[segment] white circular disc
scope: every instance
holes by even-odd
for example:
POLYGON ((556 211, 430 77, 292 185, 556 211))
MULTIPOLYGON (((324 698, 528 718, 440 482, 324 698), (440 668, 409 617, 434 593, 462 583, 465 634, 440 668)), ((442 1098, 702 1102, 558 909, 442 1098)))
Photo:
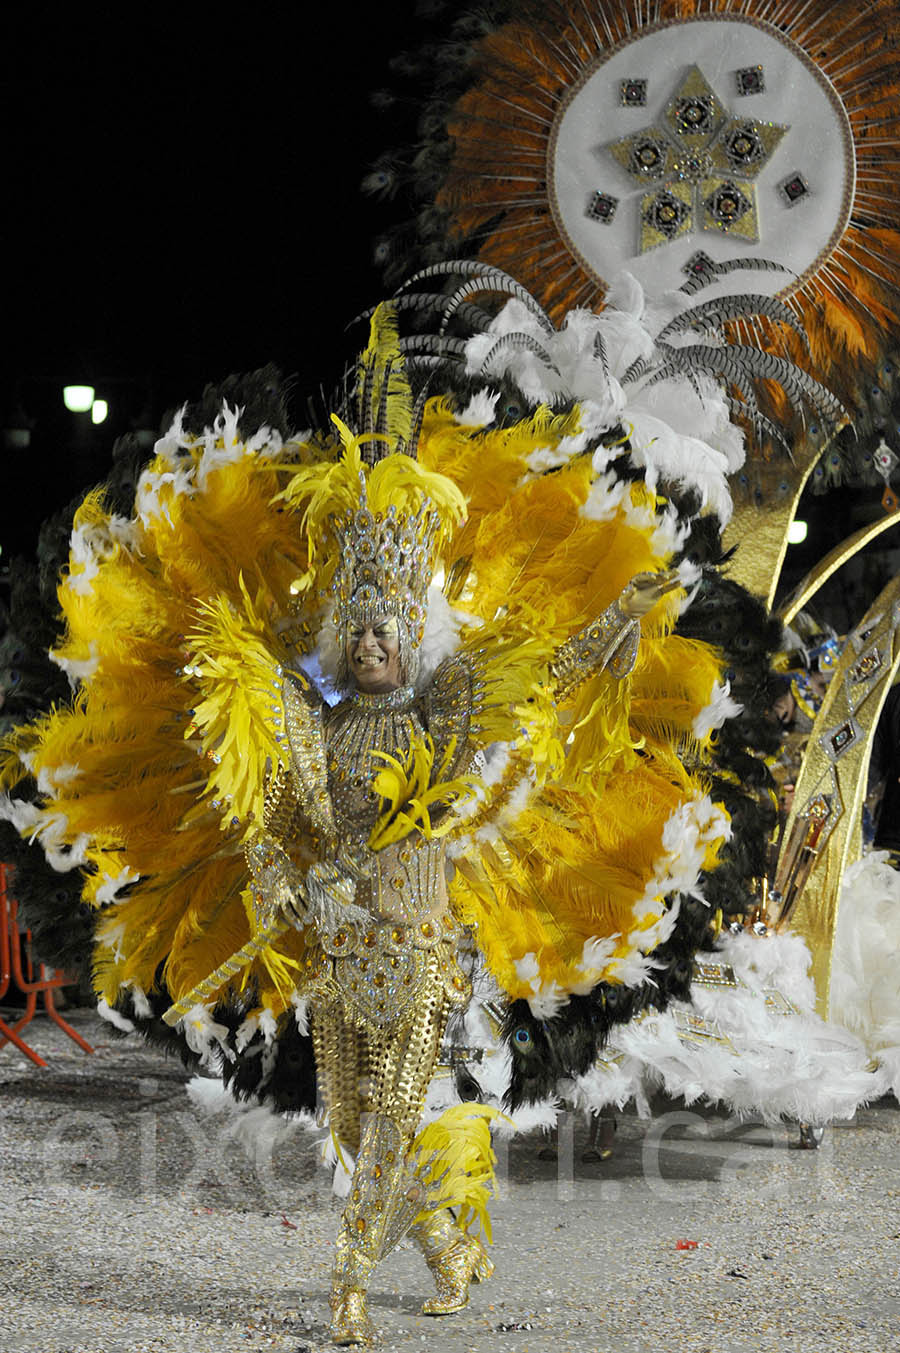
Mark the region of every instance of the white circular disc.
POLYGON ((730 15, 692 19, 641 29, 633 38, 602 54, 563 101, 551 135, 548 157, 549 198, 558 230, 585 270, 606 285, 623 269, 633 273, 651 295, 680 287, 686 279, 685 263, 700 250, 716 262, 747 256, 782 263, 791 272, 733 271, 704 291, 704 296, 745 291, 786 296, 814 274, 839 242, 849 219, 855 184, 854 140, 846 112, 831 83, 799 47, 767 23, 730 15), (693 65, 698 67, 730 117, 784 125, 788 129, 754 180, 758 222, 758 243, 715 229, 698 229, 641 253, 641 200, 664 181, 638 183, 610 153, 609 143, 662 124, 664 111, 693 65), (763 92, 739 94, 737 70, 762 66, 763 92), (617 199, 612 221, 597 220, 587 213, 596 192, 617 199), (646 80, 645 106, 622 106, 622 82, 646 80), (799 175, 806 189, 792 206, 781 185, 799 175))

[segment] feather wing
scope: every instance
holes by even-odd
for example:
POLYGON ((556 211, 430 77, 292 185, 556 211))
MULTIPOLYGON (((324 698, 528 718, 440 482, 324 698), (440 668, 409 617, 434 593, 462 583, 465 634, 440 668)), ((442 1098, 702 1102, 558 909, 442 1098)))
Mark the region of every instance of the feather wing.
POLYGON ((461 918, 474 928, 489 968, 508 995, 546 1013, 602 982, 638 984, 652 971, 650 953, 672 932, 674 895, 695 888, 729 834, 727 814, 709 799, 707 778, 685 763, 701 759, 710 742, 693 731, 721 676, 721 660, 710 647, 671 634, 677 601, 671 599, 647 618, 637 668, 621 683, 605 670, 594 675, 562 706, 554 703, 547 670, 555 648, 606 608, 634 574, 668 567, 677 538, 665 509, 641 482, 612 481, 595 470, 589 454, 573 454, 551 473, 532 473, 528 462, 537 450, 573 440, 578 415, 552 417, 546 409, 510 428, 483 431, 449 426, 446 406, 430 405, 419 446, 423 460, 464 484, 469 506, 466 522, 449 540, 445 559, 462 607, 476 615, 452 664, 468 660, 475 671, 472 744, 489 758, 481 792, 459 810, 460 823, 449 847, 457 868, 451 895, 461 918), (516 634, 522 651, 512 653, 516 634))
MULTIPOLYGON (((81 898, 95 910, 95 983, 98 995, 111 1006, 137 991, 142 1005, 164 981, 170 996, 182 995, 250 938, 252 922, 241 843, 246 827, 260 816, 264 775, 284 754, 271 707, 277 672, 303 634, 304 616, 291 613, 290 582, 309 562, 304 542, 289 514, 271 511, 284 451, 279 440, 244 443, 227 414, 203 437, 188 436, 177 421, 138 483, 136 515, 127 523, 107 512, 97 494, 88 495, 75 519, 69 568, 58 593, 67 629, 55 657, 81 680, 74 700, 18 734, 13 745, 20 771, 6 765, 7 785, 26 767, 46 790, 26 829, 69 868, 83 870, 81 898)), ((250 976, 265 1003, 278 1004, 264 962, 250 976)))

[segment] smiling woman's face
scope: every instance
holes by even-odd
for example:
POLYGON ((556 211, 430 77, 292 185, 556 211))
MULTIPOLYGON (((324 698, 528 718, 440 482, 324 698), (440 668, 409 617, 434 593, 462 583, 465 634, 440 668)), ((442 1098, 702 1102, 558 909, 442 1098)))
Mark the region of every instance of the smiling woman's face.
POLYGON ((355 684, 363 692, 377 694, 389 692, 400 687, 400 643, 398 622, 396 616, 386 615, 378 618, 369 626, 355 625, 350 627, 346 650, 347 662, 355 684))

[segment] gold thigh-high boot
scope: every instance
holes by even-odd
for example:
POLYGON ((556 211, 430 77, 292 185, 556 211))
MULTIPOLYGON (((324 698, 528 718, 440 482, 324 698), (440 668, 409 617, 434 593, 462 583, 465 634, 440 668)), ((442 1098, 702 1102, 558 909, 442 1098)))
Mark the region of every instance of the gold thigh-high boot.
POLYGON ((402 1203, 405 1189, 413 1182, 405 1167, 405 1159, 411 1139, 394 1120, 384 1115, 372 1113, 366 1117, 349 1196, 342 1215, 335 1251, 331 1297, 332 1317, 331 1334, 333 1342, 340 1345, 363 1344, 373 1340, 375 1333, 366 1309, 366 1295, 374 1266, 396 1242, 392 1223, 402 1203))
MULTIPOLYGON (((334 1002, 314 1009, 311 1029, 316 1059, 320 1093, 328 1110, 330 1127, 337 1144, 353 1154, 359 1164, 363 1120, 368 1112, 370 1079, 369 1051, 365 1033, 345 1018, 341 1004, 334 1002)), ((347 1264, 339 1282, 335 1271, 331 1296, 333 1340, 338 1344, 349 1345, 371 1342, 375 1333, 366 1309, 366 1293, 372 1265, 366 1262, 362 1250, 355 1266, 347 1264)), ((346 1209, 340 1232, 338 1254, 349 1249, 349 1226, 346 1209)))
POLYGON ((435 1280, 437 1295, 423 1304, 421 1314, 435 1316, 450 1314, 460 1310, 467 1305, 470 1285, 473 1281, 485 1281, 493 1272, 493 1265, 479 1239, 469 1235, 458 1226, 450 1210, 442 1209, 412 1227, 410 1233, 421 1249, 435 1280))
POLYGON ((412 1017, 403 1027, 368 1032, 368 1056, 371 1073, 370 1113, 365 1118, 358 1157, 337 1240, 332 1290, 332 1340, 343 1345, 371 1341, 373 1332, 366 1309, 365 1296, 373 1267, 401 1238, 421 1208, 425 1192, 415 1179, 408 1153, 420 1119, 446 1020, 446 1002, 442 991, 425 991, 412 1017))

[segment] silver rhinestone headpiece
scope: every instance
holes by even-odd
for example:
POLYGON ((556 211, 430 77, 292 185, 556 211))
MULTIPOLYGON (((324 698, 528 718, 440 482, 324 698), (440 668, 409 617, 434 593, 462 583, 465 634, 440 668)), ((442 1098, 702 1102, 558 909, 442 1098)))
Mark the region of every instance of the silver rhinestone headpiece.
POLYGON ((366 626, 389 614, 398 618, 405 678, 412 680, 416 663, 415 653, 424 638, 428 590, 433 574, 436 538, 441 520, 426 497, 414 514, 403 514, 392 504, 383 512, 373 512, 368 508, 365 479, 361 474, 359 507, 332 521, 339 552, 331 586, 335 602, 335 620, 343 650, 351 625, 366 626))

